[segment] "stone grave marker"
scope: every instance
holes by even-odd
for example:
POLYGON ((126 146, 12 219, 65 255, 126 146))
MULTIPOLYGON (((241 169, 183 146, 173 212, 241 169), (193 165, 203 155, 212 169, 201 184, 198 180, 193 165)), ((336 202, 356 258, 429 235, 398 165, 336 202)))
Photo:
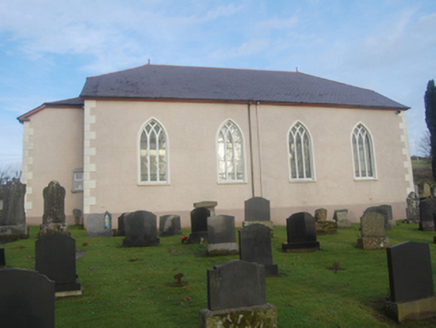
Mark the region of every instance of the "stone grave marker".
POLYGON ((35 243, 35 270, 42 274, 46 275, 50 279, 55 281, 56 296, 60 297, 67 296, 77 296, 82 294, 80 281, 76 281, 76 256, 75 239, 65 234, 55 233, 47 234, 39 238, 35 243))
POLYGON ((271 237, 271 231, 267 226, 260 224, 251 224, 239 230, 239 245, 240 259, 249 262, 255 262, 264 266, 265 268, 265 274, 268 276, 278 276, 278 265, 273 263, 271 237))
POLYGON ((55 328, 55 283, 47 278, 48 277, 35 271, 17 269, 4 269, 0 271, 0 327, 21 327, 44 328, 55 328))
POLYGON ((86 220, 86 228, 88 237, 113 237, 112 228, 112 215, 107 211, 104 213, 95 213, 89 214, 86 220))
POLYGON ((123 247, 136 247, 159 246, 160 242, 159 238, 157 234, 157 219, 156 215, 150 212, 146 211, 135 211, 127 215, 124 220, 125 238, 123 241, 123 247))
POLYGON ((419 196, 422 198, 426 198, 431 196, 431 187, 429 183, 425 182, 421 184, 419 188, 420 191, 419 196))
POLYGON ((277 312, 275 306, 266 303, 265 271, 262 265, 255 263, 237 260, 234 260, 214 267, 214 269, 207 272, 208 308, 200 311, 200 327, 225 327, 224 323, 233 322, 235 327, 248 327, 251 322, 257 322, 259 327, 277 327, 277 312))
POLYGON ((362 248, 366 250, 371 250, 384 249, 389 246, 389 239, 385 233, 385 219, 380 213, 374 212, 369 211, 364 213, 360 220, 361 222, 361 237, 357 241, 357 247, 362 248))
POLYGON ((267 225, 272 231, 273 227, 273 222, 271 221, 270 208, 270 201, 264 198, 260 197, 254 197, 245 201, 244 211, 245 213, 245 221, 241 222, 243 227, 256 223, 267 225))
POLYGON ((207 219, 210 215, 210 210, 204 207, 199 207, 192 210, 190 214, 191 218, 191 233, 189 237, 191 243, 199 243, 203 241, 207 241, 208 232, 207 231, 207 219))
POLYGON ((419 198, 416 194, 415 192, 410 192, 406 200, 407 204, 406 213, 407 217, 407 221, 413 223, 419 223, 420 221, 419 202, 419 198))
POLYGON ((126 213, 122 213, 122 215, 118 217, 118 228, 116 234, 118 236, 125 236, 124 221, 128 214, 130 214, 130 212, 124 212, 126 213))
POLYGON ((347 228, 352 228, 352 226, 349 220, 348 219, 348 210, 346 209, 343 209, 339 210, 335 210, 334 214, 333 219, 336 223, 338 228, 342 229, 347 228))
POLYGON ((390 295, 390 299, 385 305, 387 312, 398 321, 402 321, 408 319, 416 319, 421 320, 436 316, 436 298, 434 295, 434 290, 431 261, 429 244, 416 242, 404 242, 387 248, 387 256, 389 276, 390 295))
POLYGON ((0 267, 3 266, 5 266, 6 265, 5 250, 4 248, 0 248, 0 267))
POLYGON ((0 211, 0 242, 12 242, 21 239, 25 239, 29 237, 29 228, 26 224, 26 217, 24 207, 24 199, 26 191, 26 185, 21 183, 18 179, 13 178, 12 180, 1 186, 2 207, 0 211))
POLYGON ((333 234, 337 233, 337 226, 336 222, 327 220, 327 210, 323 208, 322 208, 315 210, 315 218, 316 224, 315 222, 317 236, 318 235, 329 234, 333 234))
POLYGON ((420 213, 420 217, 419 230, 424 231, 434 231, 434 209, 434 203, 432 200, 426 199, 421 201, 420 201, 419 205, 420 213))
POLYGON ((224 215, 220 215, 216 216, 212 216, 207 218, 207 229, 208 235, 207 254, 214 256, 219 255, 223 255, 238 254, 238 246, 236 242, 235 225, 235 220, 234 216, 224 215))
POLYGON ((72 210, 74 218, 75 224, 76 225, 83 225, 83 212, 79 209, 76 208, 72 210))
POLYGON ((216 207, 218 203, 215 201, 202 201, 193 204, 194 208, 206 208, 209 210, 210 214, 210 216, 215 216, 215 207, 216 207))
POLYGON ((159 217, 159 226, 160 236, 163 237, 169 236, 180 235, 182 234, 181 229, 181 220, 179 215, 164 215, 159 217))
POLYGON ((38 238, 46 234, 55 233, 62 233, 70 235, 70 233, 68 230, 68 224, 66 224, 65 219, 64 202, 65 204, 65 189, 56 181, 51 181, 47 187, 45 187, 43 191, 44 205, 43 224, 40 226, 40 230, 38 234, 38 238))
POLYGON ((316 238, 316 234, 315 219, 312 215, 306 212, 300 212, 292 215, 286 220, 287 226, 287 237, 288 243, 282 243, 282 250, 286 252, 313 252, 319 249, 320 245, 316 238))
POLYGON ((364 213, 370 212, 374 212, 378 213, 382 215, 384 219, 384 226, 386 230, 391 230, 391 225, 395 225, 395 221, 393 219, 392 211, 392 207, 389 205, 379 205, 381 206, 376 206, 368 207, 365 211, 364 213))

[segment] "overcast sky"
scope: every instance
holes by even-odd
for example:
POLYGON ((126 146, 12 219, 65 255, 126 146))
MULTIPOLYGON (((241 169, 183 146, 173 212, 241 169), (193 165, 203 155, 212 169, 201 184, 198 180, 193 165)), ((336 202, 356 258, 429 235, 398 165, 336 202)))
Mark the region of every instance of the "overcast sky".
POLYGON ((0 5, 0 168, 20 164, 22 151, 22 125, 15 119, 20 115, 44 103, 78 96, 87 77, 143 65, 150 59, 152 64, 160 64, 293 71, 297 68, 301 72, 373 90, 412 108, 406 113, 412 154, 416 154, 426 129, 423 97, 428 81, 436 78, 436 0, 264 0, 227 1, 223 0, 137 0, 129 1, 107 0, 1 0, 0 5))

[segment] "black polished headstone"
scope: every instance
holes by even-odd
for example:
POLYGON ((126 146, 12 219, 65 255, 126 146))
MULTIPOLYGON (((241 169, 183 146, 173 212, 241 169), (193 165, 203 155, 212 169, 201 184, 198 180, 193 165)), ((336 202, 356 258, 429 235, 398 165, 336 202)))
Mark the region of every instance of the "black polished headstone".
POLYGON ((191 243, 197 243, 203 241, 207 241, 207 235, 208 237, 207 228, 207 219, 210 215, 209 209, 202 207, 193 209, 190 214, 191 218, 191 233, 189 236, 191 243))
POLYGON ((137 211, 128 214, 124 219, 125 237, 126 237, 123 241, 123 247, 136 247, 159 246, 160 242, 159 238, 157 235, 157 219, 156 215, 150 212, 146 211, 137 211))
POLYGON ((273 263, 271 239, 271 230, 266 226, 262 224, 251 224, 239 230, 239 245, 240 259, 245 261, 258 263, 264 265, 266 275, 278 275, 278 265, 273 263))
POLYGON ((125 236, 124 221, 125 217, 129 214, 131 213, 127 212, 118 217, 118 227, 116 235, 119 236, 125 236))
POLYGON ((5 266, 6 265, 5 250, 4 248, 0 248, 0 267, 3 266, 5 266))
POLYGON ((434 229, 434 202, 428 199, 424 200, 420 201, 419 207, 420 213, 420 217, 419 230, 426 231, 433 231, 434 229))
POLYGON ((55 283, 43 275, 35 271, 31 271, 18 269, 4 269, 0 271, 0 327, 16 327, 51 328, 55 328, 55 283))
POLYGON ((65 234, 54 233, 41 236, 35 243, 35 270, 42 274, 46 275, 50 279, 55 281, 56 291, 58 292, 71 291, 77 291, 82 289, 79 281, 76 281, 76 256, 75 239, 65 234))
POLYGON ((405 242, 387 248, 387 256, 389 275, 389 280, 391 296, 391 301, 397 303, 414 301, 434 296, 434 289, 432 273, 431 261, 429 244, 416 242, 405 242))
POLYGON ((316 230, 315 219, 310 213, 304 212, 300 212, 292 215, 287 219, 287 237, 288 243, 283 243, 282 248, 285 251, 300 250, 319 249, 319 243, 316 238, 316 230))
POLYGON ((180 216, 178 215, 164 215, 159 217, 159 226, 160 236, 163 237, 169 236, 180 235, 181 233, 181 223, 180 216))
POLYGON ((246 307, 266 304, 266 298, 265 275, 264 266, 254 263, 237 260, 233 260, 221 265, 215 266, 213 270, 208 270, 207 275, 208 297, 208 308, 213 311, 216 310, 242 307, 246 307))
POLYGON ((264 198, 260 197, 254 197, 245 201, 245 221, 270 221, 270 201, 264 198))

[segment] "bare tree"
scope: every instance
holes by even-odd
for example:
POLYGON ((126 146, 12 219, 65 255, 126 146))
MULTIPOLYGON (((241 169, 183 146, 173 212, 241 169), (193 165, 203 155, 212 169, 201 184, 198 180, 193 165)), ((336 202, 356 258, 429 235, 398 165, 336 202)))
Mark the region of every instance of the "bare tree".
POLYGON ((21 171, 18 167, 17 165, 11 165, 7 166, 3 165, 0 165, 0 185, 6 184, 6 183, 14 178, 20 180, 21 180, 21 171))
POLYGON ((418 146, 418 156, 426 158, 431 159, 431 136, 429 130, 426 130, 420 140, 418 146))

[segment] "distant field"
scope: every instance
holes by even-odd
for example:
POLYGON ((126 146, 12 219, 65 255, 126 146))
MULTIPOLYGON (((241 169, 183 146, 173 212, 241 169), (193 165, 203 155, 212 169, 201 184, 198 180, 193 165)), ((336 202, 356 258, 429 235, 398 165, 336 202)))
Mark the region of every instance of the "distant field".
POLYGON ((414 182, 417 185, 422 184, 420 183, 426 182, 433 183, 432 171, 431 166, 431 160, 427 158, 420 158, 418 159, 412 159, 412 163, 414 182))

